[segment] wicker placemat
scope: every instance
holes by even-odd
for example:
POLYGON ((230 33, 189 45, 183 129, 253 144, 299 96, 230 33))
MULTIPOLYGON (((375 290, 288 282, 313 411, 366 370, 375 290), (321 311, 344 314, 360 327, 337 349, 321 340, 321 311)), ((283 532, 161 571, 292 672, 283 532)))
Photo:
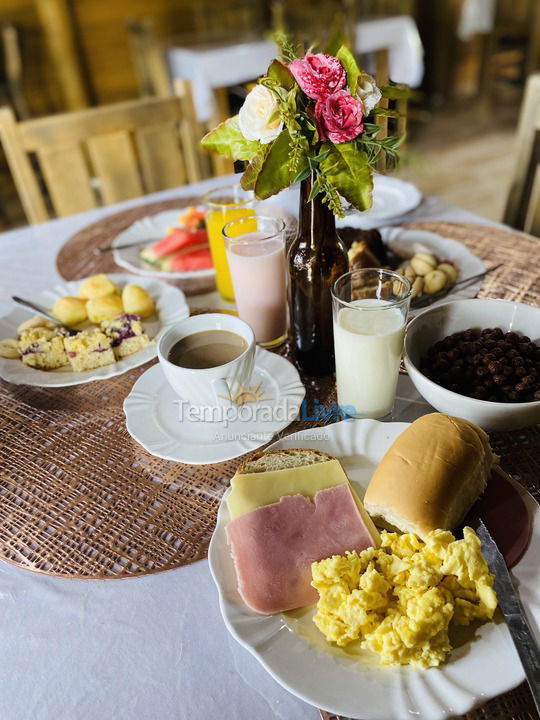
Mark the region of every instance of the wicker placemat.
MULTIPOLYGON (((111 247, 114 237, 127 228, 137 220, 149 215, 158 213, 166 210, 179 209, 192 205, 201 204, 201 196, 183 197, 143 204, 127 210, 111 214, 84 228, 67 240, 60 250, 56 260, 58 271, 65 280, 75 280, 96 273, 123 273, 127 271, 115 263, 111 252, 96 256, 93 251, 96 247, 111 247)), ((215 289, 215 280, 211 278, 191 278, 167 281, 179 287, 188 295, 209 292, 215 289)))
MULTIPOLYGON (((138 575, 165 570, 186 564, 205 556, 220 499, 240 459, 206 466, 194 466, 162 460, 147 453, 127 434, 122 404, 136 380, 154 361, 120 376, 73 387, 43 389, 0 382, 0 394, 3 442, 0 448, 0 465, 3 469, 0 484, 0 557, 23 568, 58 576, 84 578, 108 578, 138 575)), ((313 400, 325 404, 336 402, 333 379, 306 382, 310 411, 313 400)), ((317 424, 296 421, 283 434, 317 424)), ((283 346, 281 354, 287 355, 289 347, 283 346)))
MULTIPOLYGON (((178 567, 205 556, 219 501, 239 460, 205 466, 192 466, 160 460, 149 455, 127 435, 121 403, 138 377, 151 365, 147 365, 115 378, 70 388, 41 389, 10 385, 0 381, 0 410, 2 441, 0 448, 0 558, 26 569, 66 577, 91 578, 117 578, 141 575, 178 567)), ((460 239, 490 266, 503 261, 504 266, 487 277, 479 294, 540 305, 539 241, 527 235, 480 226, 445 223, 417 223, 412 226, 460 239)), ((503 467, 540 500, 540 427, 492 435, 492 442, 503 467)), ((532 720, 537 716, 528 689, 523 685, 467 715, 469 720, 490 718, 532 720)), ((75 236, 70 243, 78 241, 70 262, 62 250, 58 264, 65 277, 76 278, 98 270, 115 271, 115 266, 90 266, 88 246, 106 244, 105 227, 97 222, 91 234, 75 236)), ((307 390, 308 408, 316 398, 322 405, 336 401, 333 380, 313 381, 303 377, 307 390)), ((115 233, 141 216, 138 207, 129 217, 118 217, 115 233)), ((144 206, 143 214, 175 206, 176 200, 144 206)), ((283 434, 314 426, 318 423, 295 422, 283 434)), ((288 355, 287 346, 280 351, 288 355)))

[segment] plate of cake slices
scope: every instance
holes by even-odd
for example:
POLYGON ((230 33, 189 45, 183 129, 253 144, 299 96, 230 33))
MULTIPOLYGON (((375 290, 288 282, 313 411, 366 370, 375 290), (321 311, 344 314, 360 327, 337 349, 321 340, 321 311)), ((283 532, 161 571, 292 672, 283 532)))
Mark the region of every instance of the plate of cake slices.
POLYGON ((226 627, 280 685, 303 700, 332 714, 365 720, 442 720, 464 714, 524 681, 524 673, 507 628, 498 611, 494 576, 489 572, 480 541, 471 528, 462 527, 465 514, 481 493, 476 507, 512 569, 525 610, 534 628, 540 624, 540 571, 537 560, 540 543, 540 508, 531 495, 499 469, 485 432, 468 421, 434 412, 409 423, 350 420, 289 435, 240 465, 221 503, 208 557, 226 627), (513 495, 512 529, 508 525, 506 494, 513 495))
POLYGON ((10 314, 0 318, 0 377, 10 383, 42 387, 63 387, 114 377, 154 359, 157 353, 156 341, 163 332, 176 322, 190 313, 182 290, 158 280, 123 274, 98 274, 88 278, 64 283, 28 299, 58 320, 58 325, 15 304, 10 314))

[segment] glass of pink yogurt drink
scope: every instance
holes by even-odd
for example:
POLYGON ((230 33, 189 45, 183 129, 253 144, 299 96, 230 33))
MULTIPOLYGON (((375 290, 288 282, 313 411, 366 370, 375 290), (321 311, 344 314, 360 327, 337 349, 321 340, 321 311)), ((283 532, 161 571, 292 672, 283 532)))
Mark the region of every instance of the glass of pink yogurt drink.
POLYGON ((258 216, 254 218, 242 218, 234 220, 224 226, 223 233, 239 318, 250 325, 255 335, 257 343, 264 347, 274 347, 284 342, 287 334, 287 278, 285 244, 285 225, 281 218, 258 216))

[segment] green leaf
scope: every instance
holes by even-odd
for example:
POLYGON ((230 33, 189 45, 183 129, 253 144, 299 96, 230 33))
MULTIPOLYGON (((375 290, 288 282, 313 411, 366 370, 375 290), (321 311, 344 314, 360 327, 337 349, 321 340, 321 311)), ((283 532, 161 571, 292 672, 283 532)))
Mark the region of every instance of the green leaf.
POLYGON ((324 50, 324 54, 335 56, 340 48, 344 42, 344 37, 342 32, 340 23, 334 22, 333 27, 331 31, 330 36, 324 50))
POLYGON ((386 98, 398 100, 403 99, 409 99, 413 95, 413 91, 408 87, 400 86, 387 85, 379 88, 381 92, 383 97, 386 98))
POLYGON ((236 160, 244 160, 249 161, 257 155, 261 148, 261 144, 256 141, 250 141, 246 140, 240 130, 237 115, 223 122, 201 139, 201 146, 207 150, 212 152, 230 157, 236 160))
POLYGON ((372 113, 374 116, 385 117, 399 118, 402 114, 397 111, 386 108, 381 107, 377 107, 373 109, 372 113))
POLYGON ((369 134, 367 135, 372 135, 377 133, 381 130, 381 126, 376 124, 365 122, 363 123, 364 133, 365 133, 369 134))
POLYGON ((317 176, 311 188, 310 193, 308 198, 308 202, 311 202, 319 193, 322 189, 323 182, 320 176, 317 176))
POLYGON ((286 65, 275 58, 271 63, 268 69, 267 75, 278 82, 280 86, 287 90, 291 90, 295 85, 295 80, 292 74, 286 65))
POLYGON ((355 58, 351 51, 346 46, 342 45, 337 54, 337 57, 346 71, 347 77, 347 83, 351 94, 355 97, 358 84, 358 79, 361 73, 355 58))
POLYGON ((293 184, 295 184, 302 181, 303 180, 308 178, 311 174, 311 168, 308 164, 308 166, 298 173, 293 182, 293 184))
POLYGON ((257 178, 261 169, 263 163, 271 147, 271 144, 261 145, 261 151, 254 157, 246 168, 240 180, 241 187, 245 190, 254 190, 257 178))
POLYGON ((324 143, 323 148, 329 148, 329 155, 320 163, 320 168, 328 183, 335 187, 339 194, 359 210, 368 210, 372 205, 372 191, 373 185, 372 174, 367 155, 357 147, 354 141, 338 144, 324 143))
POLYGON ((292 141, 288 130, 283 130, 271 146, 259 172, 254 188, 256 196, 260 199, 265 199, 292 185, 297 175, 308 166, 307 157, 307 141, 305 141, 305 150, 299 166, 292 171, 289 163, 292 141))

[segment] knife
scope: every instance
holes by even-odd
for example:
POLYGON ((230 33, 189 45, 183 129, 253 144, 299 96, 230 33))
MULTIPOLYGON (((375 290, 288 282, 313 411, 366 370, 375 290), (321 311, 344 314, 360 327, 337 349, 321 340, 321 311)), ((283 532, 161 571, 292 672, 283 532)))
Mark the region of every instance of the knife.
POLYGON ((467 517, 464 524, 473 528, 481 541, 483 555, 491 572, 495 576, 494 587, 501 610, 520 659, 537 709, 540 715, 540 649, 525 615, 525 611, 511 577, 504 558, 481 518, 471 512, 467 517))
POLYGON ((147 239, 135 241, 129 243, 116 246, 97 247, 93 249, 93 255, 99 255, 111 252, 115 250, 119 250, 132 248, 157 242, 161 238, 147 238, 147 239))

